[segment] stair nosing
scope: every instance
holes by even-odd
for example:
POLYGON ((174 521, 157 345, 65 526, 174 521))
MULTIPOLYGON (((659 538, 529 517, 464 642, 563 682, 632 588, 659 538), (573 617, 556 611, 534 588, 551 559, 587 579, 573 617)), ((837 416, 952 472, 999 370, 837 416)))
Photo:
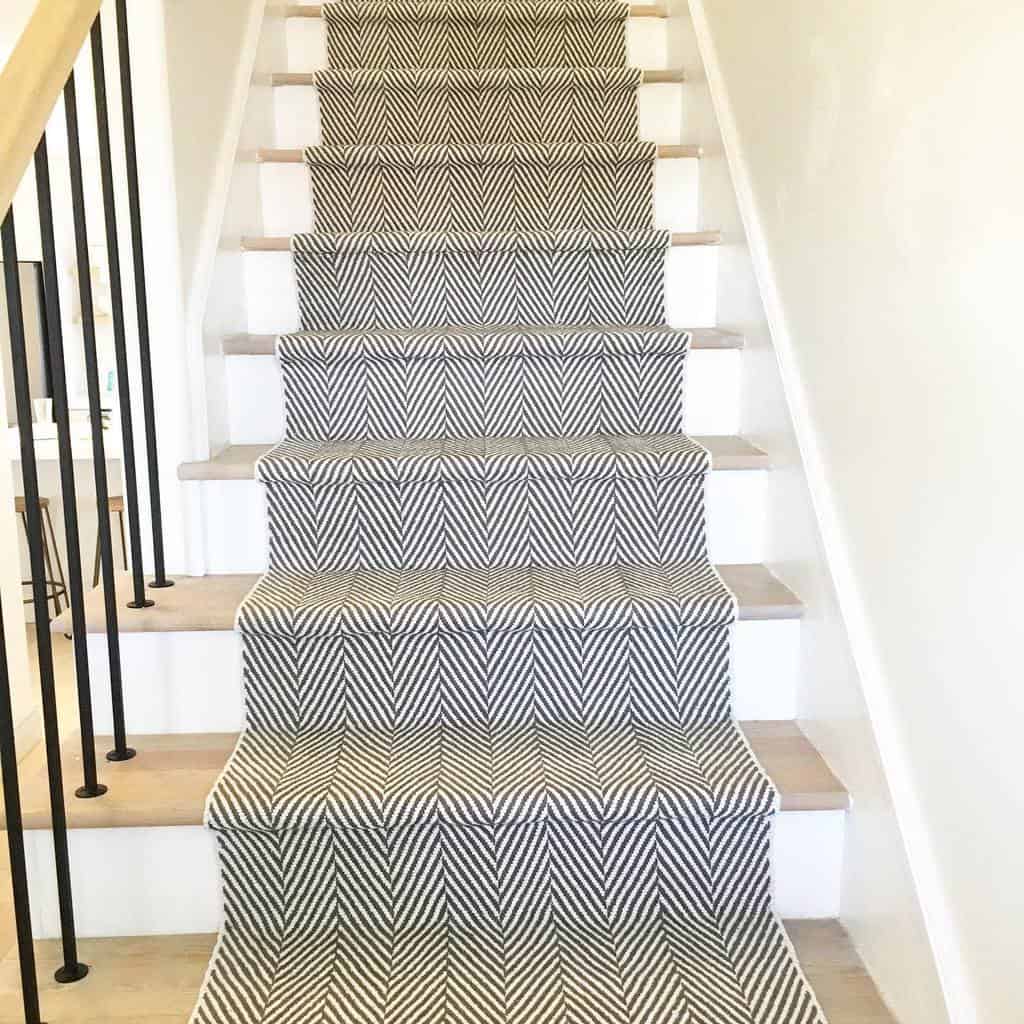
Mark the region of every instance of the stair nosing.
MULTIPOLYGON (((174 576, 175 587, 150 592, 155 604, 149 608, 120 611, 118 623, 120 634, 164 634, 176 632, 234 632, 237 607, 261 577, 263 573, 236 573, 199 576, 174 576)), ((804 608, 800 599, 762 564, 757 563, 717 564, 716 570, 737 600, 737 614, 740 621, 798 620, 803 616, 804 608)), ((103 634, 106 627, 103 590, 101 585, 85 594, 86 633, 103 634)), ((115 579, 119 607, 124 608, 132 598, 132 582, 129 573, 117 573, 115 579)), ((50 630, 55 633, 69 633, 72 628, 70 611, 66 611, 51 621, 50 630)))
MULTIPOLYGON (((76 732, 62 742, 62 762, 66 776, 68 828, 73 829, 176 827, 202 826, 207 794, 220 774, 240 733, 216 733, 145 735, 132 737, 139 757, 119 764, 104 762, 109 792, 99 800, 78 800, 72 795, 81 770, 81 740, 76 732), (134 777, 138 782, 135 793, 127 783, 134 777)), ((850 802, 848 793, 794 721, 738 722, 755 755, 780 793, 780 810, 787 812, 823 812, 848 810, 850 802)), ((32 762, 23 766, 23 823, 26 830, 50 830, 48 781, 43 760, 38 753, 32 762)), ((111 747, 112 737, 96 736, 96 748, 100 755, 111 747)))
MULTIPOLYGON (((271 334, 243 333, 226 336, 222 341, 222 353, 226 356, 272 356, 276 354, 277 341, 283 334, 271 334)), ((744 347, 744 337, 742 333, 722 328, 712 327, 710 328, 680 328, 691 333, 690 350, 719 350, 723 351, 740 350, 744 347)), ((296 332, 282 332, 288 334, 317 333, 327 334, 331 332, 296 332)))
MULTIPOLYGON (((230 445, 209 459, 181 463, 178 468, 178 479, 184 481, 247 481, 256 479, 256 465, 258 458, 275 447, 275 443, 269 442, 260 444, 230 445)), ((706 447, 712 453, 712 471, 758 471, 770 468, 770 459, 767 453, 738 436, 722 435, 693 435, 692 440, 706 447), (739 449, 745 445, 745 450, 727 451, 729 447, 739 449)))
MULTIPOLYGON (((314 148, 338 148, 349 149, 362 147, 320 147, 276 148, 261 147, 252 152, 252 156, 256 163, 284 165, 282 164, 309 166, 305 156, 307 149, 314 148)), ((683 144, 657 144, 656 149, 656 160, 701 159, 704 154, 701 145, 683 144)), ((405 146, 391 144, 388 148, 394 149, 398 148, 415 149, 422 148, 420 143, 410 143, 405 146)), ((488 149, 496 148, 492 146, 484 146, 488 149)), ((369 148, 380 148, 371 145, 369 148)))
MULTIPOLYGON (((104 965, 105 970, 93 972, 89 984, 89 1007, 103 1006, 106 1024, 185 1024, 193 1008, 218 936, 210 933, 143 935, 80 939, 79 948, 83 961, 104 965), (134 979, 146 988, 145 994, 135 991, 134 979), (126 986, 132 986, 132 998, 125 1000, 126 986)), ((782 921, 798 958, 830 1024, 897 1024, 841 922, 835 918, 789 918, 782 921)), ((60 939, 37 940, 34 945, 44 1005, 67 994, 52 975, 64 961, 60 939)), ((19 996, 16 946, 3 962, 6 987, 0 988, 0 998, 13 1005, 19 996)), ((64 1024, 79 1024, 87 1018, 72 1012, 64 1024)))
MULTIPOLYGON (((291 19, 302 19, 319 20, 323 19, 323 10, 324 4, 314 4, 293 3, 278 5, 270 10, 276 15, 291 19)), ((652 18, 664 20, 670 17, 667 5, 658 3, 634 4, 630 3, 627 16, 630 19, 652 18)))
MULTIPOLYGON (((270 72, 254 75, 254 84, 268 85, 274 88, 283 87, 298 87, 313 88, 315 84, 314 72, 270 72)), ((663 69, 642 69, 641 84, 674 84, 686 82, 685 71, 681 68, 665 68, 663 69)))
MULTIPOLYGON (((282 236, 244 236, 239 239, 239 247, 242 253, 292 253, 294 235, 282 236)), ((690 247, 719 246, 722 242, 721 231, 715 229, 683 232, 669 232, 669 246, 675 248, 690 247)), ((310 235, 322 234, 317 232, 303 233, 310 235)), ((420 234, 418 231, 407 234, 420 234)))

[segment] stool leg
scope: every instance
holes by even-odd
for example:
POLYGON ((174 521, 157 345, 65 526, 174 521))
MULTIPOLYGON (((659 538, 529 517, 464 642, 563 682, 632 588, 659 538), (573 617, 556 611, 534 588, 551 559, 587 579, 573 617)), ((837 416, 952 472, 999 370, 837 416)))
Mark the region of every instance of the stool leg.
MULTIPOLYGON (((50 546, 46 535, 45 526, 42 527, 41 532, 42 554, 46 572, 46 583, 48 594, 55 581, 51 562, 50 551, 50 546)), ((55 586, 51 597, 55 610, 55 615, 60 615, 60 609, 59 600, 55 586)))
MULTIPOLYGON (((58 580, 66 601, 69 603, 67 584, 60 551, 48 506, 44 511, 47 525, 52 543, 52 556, 56 567, 58 580)), ((55 592, 55 605, 58 609, 57 614, 60 615, 60 603, 56 600, 57 596, 55 592)))
MULTIPOLYGON (((18 515, 21 519, 27 545, 28 539, 28 530, 26 513, 23 512, 18 515)), ((23 599, 23 604, 27 605, 33 603, 33 599, 30 595, 29 599, 23 599)), ((32 581, 30 580, 22 580, 22 586, 26 585, 31 586, 32 581)))
POLYGON ((100 557, 100 529, 101 527, 98 523, 95 551, 94 570, 92 584, 94 589, 98 586, 100 577, 100 570, 101 566, 100 557))
POLYGON ((122 550, 124 570, 127 572, 129 569, 128 555, 125 536, 125 526, 124 513, 121 511, 118 512, 120 535, 122 550))

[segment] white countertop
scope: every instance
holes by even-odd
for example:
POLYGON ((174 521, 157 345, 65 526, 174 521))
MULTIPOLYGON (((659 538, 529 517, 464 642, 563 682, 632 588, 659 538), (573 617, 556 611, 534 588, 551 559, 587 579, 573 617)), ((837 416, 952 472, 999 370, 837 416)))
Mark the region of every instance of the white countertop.
MULTIPOLYGON (((92 438, 89 424, 72 424, 72 456, 75 461, 92 462, 92 438)), ((55 436, 35 437, 34 445, 37 463, 58 462, 58 444, 55 436)), ((103 433, 106 457, 109 462, 120 462, 120 439, 117 432, 107 428, 103 433)), ((7 443, 9 459, 13 462, 20 462, 20 439, 18 427, 7 427, 7 443)), ((48 433, 54 432, 52 427, 48 433)))

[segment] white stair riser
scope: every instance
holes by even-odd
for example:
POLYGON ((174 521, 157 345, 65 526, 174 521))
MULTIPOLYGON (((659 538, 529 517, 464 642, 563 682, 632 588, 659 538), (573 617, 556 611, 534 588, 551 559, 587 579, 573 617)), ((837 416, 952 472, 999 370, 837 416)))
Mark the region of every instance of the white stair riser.
MULTIPOLYGON (((327 67, 326 26, 322 19, 292 18, 286 22, 287 70, 291 72, 310 72, 327 67)), ((664 19, 640 18, 627 20, 626 26, 627 40, 627 63, 632 66, 650 69, 662 69, 667 67, 667 36, 668 22, 664 19)))
MULTIPOLYGON (((241 635, 232 631, 129 634, 121 635, 122 670, 128 735, 132 736, 209 732, 239 732, 244 724, 241 635)), ((734 713, 741 720, 792 720, 797 716, 796 699, 800 644, 799 620, 739 621, 732 630, 732 682, 734 713)), ((88 646, 93 689, 95 728, 100 735, 113 733, 106 645, 103 635, 89 635, 88 646)), ((145 750, 144 740, 136 744, 145 750)))
MULTIPOLYGON (((220 928, 222 911, 215 836, 200 826, 71 830, 69 840, 77 929, 81 937, 165 934, 210 933, 220 928)), ((845 813, 841 811, 782 812, 776 820, 772 842, 772 869, 775 911, 785 918, 826 918, 838 916, 845 813)), ((26 832, 26 851, 29 867, 33 928, 36 938, 56 938, 60 933, 53 877, 52 833, 43 830, 26 832)))
MULTIPOLYGON (((273 91, 275 140, 265 140, 264 145, 280 148, 303 148, 319 144, 321 140, 321 130, 317 97, 314 86, 277 86, 273 91)), ((690 141, 683 137, 684 111, 684 85, 680 83, 651 83, 641 85, 637 91, 638 135, 641 140, 664 144, 681 144, 690 141)))
MULTIPOLYGON (((230 438, 232 444, 254 444, 277 443, 284 435, 284 411, 281 375, 275 359, 270 356, 232 356, 226 359, 230 438)), ((735 434, 739 432, 740 354, 737 350, 696 350, 691 352, 687 363, 686 388, 686 428, 689 433, 699 435, 735 434)))
MULTIPOLYGON (((299 330, 299 311, 292 254, 288 252, 244 252, 243 266, 247 298, 248 321, 246 330, 253 334, 280 334, 299 330)), ((687 247, 672 247, 667 251, 665 263, 666 279, 665 298, 667 323, 673 327, 714 327, 716 322, 718 247, 700 245, 687 247)))
MULTIPOLYGON (((313 198, 309 167, 305 164, 271 163, 260 164, 263 230, 266 235, 279 236, 310 232, 314 230, 313 198)), ((691 158, 683 159, 658 159, 655 164, 654 223, 658 229, 682 232, 698 230, 699 160, 691 158)))
MULTIPOLYGON (((211 573, 252 573, 266 571, 268 543, 265 494, 262 483, 248 480, 193 482, 201 490, 203 519, 205 527, 207 571, 211 573)), ((764 502, 766 471, 715 471, 710 474, 706 491, 709 551, 712 561, 720 563, 749 563, 763 560, 764 502)))

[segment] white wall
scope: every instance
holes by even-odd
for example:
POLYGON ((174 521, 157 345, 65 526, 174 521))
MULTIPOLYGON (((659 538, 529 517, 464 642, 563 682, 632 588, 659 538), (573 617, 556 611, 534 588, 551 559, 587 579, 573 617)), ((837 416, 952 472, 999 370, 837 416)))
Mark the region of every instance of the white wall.
MULTIPOLYGON (((1024 216, 1024 144, 1017 105, 1024 88, 1024 6, 959 0, 860 0, 857 4, 788 0, 758 5, 738 0, 691 0, 802 454, 866 700, 953 1021, 1007 1022, 1021 1017, 1018 971, 1024 888, 1020 880, 1023 802, 1017 753, 1024 720, 1018 633, 1019 584, 1024 575, 1024 504, 1019 447, 1022 371, 1018 300, 1024 216)), ((855 931, 902 1022, 941 1020, 900 914, 887 938, 884 906, 850 908, 855 931)), ((845 736, 856 728, 857 704, 845 693, 846 669, 817 663, 826 677, 806 691, 805 712, 814 739, 842 762, 839 773, 860 771, 845 736)), ((869 848, 853 839, 847 883, 852 900, 864 899, 873 880, 889 890, 906 879, 856 877, 871 861, 869 848)), ((874 817, 891 840, 882 788, 862 811, 869 838, 874 817)), ((771 430, 772 412, 753 397, 748 404, 750 428, 771 430)), ((783 570, 787 547, 800 548, 792 528, 780 521, 776 531, 783 570)))
MULTIPOLYGON (((187 452, 178 461, 205 458, 228 443, 228 400, 222 344, 223 336, 244 331, 246 306, 239 239, 242 234, 259 234, 258 167, 251 152, 267 138, 270 110, 270 86, 253 83, 254 72, 264 69, 276 45, 269 40, 283 34, 283 18, 266 16, 265 0, 228 0, 211 20, 206 0, 165 0, 170 91, 181 238, 185 347, 183 363, 188 376, 189 422, 181 436, 187 437, 187 452), (200 38, 194 33, 197 22, 205 27, 200 38)), ((175 481, 174 487, 181 498, 187 526, 181 553, 183 571, 196 575, 207 571, 200 488, 175 481)))
POLYGON ((247 27, 255 11, 263 11, 263 0, 220 0, 212 5, 208 0, 164 0, 170 96, 174 139, 174 160, 177 184, 182 275, 188 301, 201 258, 200 249, 209 232, 208 221, 217 221, 223 210, 223 196, 216 187, 221 174, 226 141, 232 143, 228 153, 233 158, 233 138, 229 139, 238 74, 250 71, 252 53, 246 49, 247 27))

